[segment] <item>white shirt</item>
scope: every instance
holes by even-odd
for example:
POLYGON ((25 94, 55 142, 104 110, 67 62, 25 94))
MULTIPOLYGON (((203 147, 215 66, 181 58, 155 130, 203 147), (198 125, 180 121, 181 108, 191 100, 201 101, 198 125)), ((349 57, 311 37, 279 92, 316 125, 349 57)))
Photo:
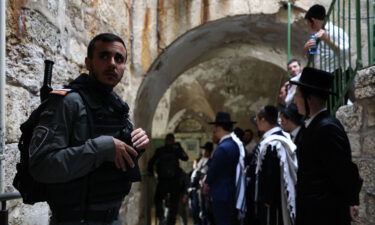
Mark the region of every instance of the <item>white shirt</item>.
POLYGON ((295 142, 295 139, 297 135, 301 128, 301 126, 296 127, 291 133, 290 131, 290 134, 292 138, 293 142, 295 142))
POLYGON ((200 171, 204 174, 208 173, 207 172, 207 168, 208 169, 206 166, 207 162, 208 162, 209 158, 203 157, 199 160, 197 167, 197 169, 195 170, 200 171))
MULTIPOLYGON (((296 87, 298 86, 291 84, 290 84, 288 89, 286 99, 285 97, 285 102, 287 106, 291 104, 292 103, 293 103, 294 96, 296 92, 296 87)), ((293 81, 297 81, 298 82, 300 78, 301 74, 300 72, 299 74, 298 74, 294 77, 289 80, 293 81)))
POLYGON ((314 67, 328 72, 332 72, 341 66, 346 69, 349 63, 344 61, 344 52, 347 59, 349 55, 348 48, 349 50, 349 38, 347 34, 340 28, 334 25, 330 21, 325 25, 325 29, 328 33, 329 38, 339 49, 339 54, 337 54, 330 48, 328 44, 321 40, 318 45, 317 52, 314 56, 314 67))

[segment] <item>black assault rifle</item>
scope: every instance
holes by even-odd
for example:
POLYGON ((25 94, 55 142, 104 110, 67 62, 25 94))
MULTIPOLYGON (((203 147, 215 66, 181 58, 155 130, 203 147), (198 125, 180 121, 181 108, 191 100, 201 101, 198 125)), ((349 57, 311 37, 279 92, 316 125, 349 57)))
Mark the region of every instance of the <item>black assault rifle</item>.
POLYGON ((44 76, 43 85, 40 89, 40 94, 41 102, 42 102, 48 98, 49 93, 53 90, 51 86, 52 75, 52 71, 54 62, 50 60, 45 60, 45 65, 44 76))
POLYGON ((46 185, 35 180, 31 175, 29 169, 29 160, 30 154, 29 150, 31 145, 35 145, 35 142, 41 144, 42 141, 37 138, 36 137, 37 141, 32 142, 33 132, 38 125, 40 116, 46 105, 42 103, 44 102, 49 98, 49 94, 52 90, 51 83, 52 73, 52 69, 54 62, 49 60, 45 60, 45 69, 43 85, 40 89, 40 97, 42 102, 31 114, 26 122, 22 123, 20 128, 22 133, 19 141, 18 146, 20 153, 20 162, 16 166, 17 172, 15 176, 13 181, 13 185, 20 193, 23 199, 23 202, 27 204, 33 204, 37 202, 42 202, 47 200, 46 185))

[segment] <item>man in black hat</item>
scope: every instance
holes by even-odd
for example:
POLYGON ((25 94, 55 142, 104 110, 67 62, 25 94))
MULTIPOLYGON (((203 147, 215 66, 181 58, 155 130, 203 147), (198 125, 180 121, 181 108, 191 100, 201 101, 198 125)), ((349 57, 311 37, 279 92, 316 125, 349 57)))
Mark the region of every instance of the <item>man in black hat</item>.
POLYGON ((213 214, 216 225, 231 225, 238 224, 237 216, 236 203, 237 196, 236 195, 236 175, 237 166, 241 158, 241 145, 244 157, 244 149, 241 141, 232 133, 234 121, 231 121, 230 114, 225 112, 217 112, 215 121, 208 123, 214 125, 213 134, 213 139, 218 140, 216 149, 213 154, 209 167, 205 182, 209 188, 209 195, 212 201, 213 214), (236 141, 237 139, 240 144, 239 146, 236 141))
POLYGON ((335 93, 329 92, 333 82, 333 75, 323 71, 311 68, 304 68, 299 82, 290 81, 298 86, 296 91, 295 100, 299 113, 303 115, 308 119, 305 122, 306 129, 304 130, 302 139, 298 147, 298 160, 299 166, 297 176, 297 212, 296 225, 349 225, 351 220, 358 221, 359 192, 362 184, 362 180, 359 176, 357 167, 352 161, 350 143, 343 127, 339 121, 330 115, 325 106, 329 95, 335 93))
POLYGON ((280 112, 281 126, 284 131, 290 134, 291 138, 295 144, 296 144, 301 137, 301 133, 300 131, 303 124, 302 116, 298 112, 297 106, 293 103, 287 106, 280 106, 280 112))
POLYGON ((250 193, 253 192, 255 205, 253 215, 249 214, 250 218, 249 223, 254 223, 262 225, 290 225, 294 223, 295 213, 295 188, 297 167, 297 163, 295 153, 296 147, 288 136, 278 125, 278 111, 276 107, 268 105, 260 110, 256 117, 256 121, 258 130, 264 133, 253 157, 256 159, 255 172, 255 179, 250 185, 250 193))

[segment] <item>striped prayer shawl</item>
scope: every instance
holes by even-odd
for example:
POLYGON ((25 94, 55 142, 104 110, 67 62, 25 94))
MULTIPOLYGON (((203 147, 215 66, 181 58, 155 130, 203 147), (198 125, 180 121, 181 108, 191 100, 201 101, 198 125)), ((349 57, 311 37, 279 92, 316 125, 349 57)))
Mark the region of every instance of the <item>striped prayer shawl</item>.
POLYGON ((260 144, 259 149, 259 154, 257 160, 256 172, 257 178, 259 173, 261 170, 264 157, 267 151, 268 146, 271 146, 271 149, 275 149, 280 160, 280 168, 282 173, 281 180, 281 188, 283 194, 282 197, 282 205, 284 225, 292 224, 295 218, 296 208, 295 202, 296 192, 295 187, 297 180, 297 160, 295 152, 296 148, 295 144, 291 140, 289 134, 283 133, 286 137, 279 135, 273 135, 269 136, 263 140, 260 144))
POLYGON ((238 163, 236 169, 236 209, 238 209, 240 213, 239 212, 240 217, 245 215, 246 209, 247 211, 246 203, 246 199, 245 192, 246 186, 245 167, 244 163, 245 153, 244 147, 242 141, 238 138, 234 132, 233 133, 232 131, 231 136, 234 142, 238 145, 239 149, 239 158, 238 163))

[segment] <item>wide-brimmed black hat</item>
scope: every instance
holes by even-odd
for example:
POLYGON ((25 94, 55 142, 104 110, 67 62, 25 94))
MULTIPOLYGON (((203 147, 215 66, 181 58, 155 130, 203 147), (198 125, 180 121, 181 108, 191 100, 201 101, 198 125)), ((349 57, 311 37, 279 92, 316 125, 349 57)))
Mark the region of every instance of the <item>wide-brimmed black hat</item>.
POLYGON ((206 150, 211 151, 213 150, 213 143, 211 142, 206 142, 205 145, 199 147, 206 150))
POLYGON ((211 122, 208 123, 211 124, 233 124, 237 123, 235 121, 231 121, 231 118, 229 113, 225 112, 217 112, 216 116, 215 121, 211 122))
POLYGON ((303 123, 303 116, 298 113, 298 110, 296 105, 294 104, 290 104, 287 106, 283 105, 279 105, 279 109, 280 113, 284 114, 285 116, 286 117, 294 122, 295 124, 300 125, 303 123))
POLYGON ((290 83, 293 84, 313 90, 316 92, 320 92, 320 93, 336 95, 337 94, 329 90, 333 85, 334 76, 331 73, 309 67, 305 67, 302 72, 300 79, 297 81, 289 80, 290 83))

